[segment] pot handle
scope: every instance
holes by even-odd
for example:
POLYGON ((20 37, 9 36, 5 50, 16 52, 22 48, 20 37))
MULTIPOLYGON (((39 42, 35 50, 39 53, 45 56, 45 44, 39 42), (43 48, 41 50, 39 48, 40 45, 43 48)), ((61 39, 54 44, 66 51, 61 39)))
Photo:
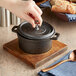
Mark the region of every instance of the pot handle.
POLYGON ((57 40, 60 35, 60 33, 55 33, 54 37, 50 38, 53 40, 57 40))
POLYGON ((13 32, 17 33, 17 30, 18 26, 14 26, 12 29, 13 32))

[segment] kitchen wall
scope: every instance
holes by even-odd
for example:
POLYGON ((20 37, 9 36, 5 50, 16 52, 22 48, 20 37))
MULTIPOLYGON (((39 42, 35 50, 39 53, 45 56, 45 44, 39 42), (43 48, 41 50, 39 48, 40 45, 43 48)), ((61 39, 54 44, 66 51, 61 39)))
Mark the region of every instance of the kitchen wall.
POLYGON ((4 27, 8 27, 12 25, 17 25, 21 23, 23 21, 21 19, 17 17, 8 10, 4 9, 6 8, 1 8, 0 6, 0 26, 4 27))

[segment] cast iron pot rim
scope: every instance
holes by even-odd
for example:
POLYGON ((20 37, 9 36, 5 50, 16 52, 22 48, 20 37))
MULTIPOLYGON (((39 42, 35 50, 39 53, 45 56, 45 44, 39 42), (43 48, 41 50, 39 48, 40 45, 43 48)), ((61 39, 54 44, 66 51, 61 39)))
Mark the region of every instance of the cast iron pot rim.
POLYGON ((32 40, 49 40, 47 39, 54 40, 50 38, 44 39, 30 39, 25 37, 21 35, 17 32, 17 36, 18 35, 23 38, 25 39, 32 40))
MULTIPOLYGON (((17 34, 18 33, 23 37, 29 39, 36 40, 47 39, 52 38, 52 37, 55 33, 55 29, 53 28, 54 27, 49 24, 51 26, 52 30, 53 31, 48 34, 43 36, 30 36, 30 35, 26 33, 26 35, 24 35, 24 34, 19 31, 21 31, 20 27, 29 22, 23 22, 18 26, 17 30, 17 34)), ((47 22, 43 21, 44 22, 48 24, 47 22)))

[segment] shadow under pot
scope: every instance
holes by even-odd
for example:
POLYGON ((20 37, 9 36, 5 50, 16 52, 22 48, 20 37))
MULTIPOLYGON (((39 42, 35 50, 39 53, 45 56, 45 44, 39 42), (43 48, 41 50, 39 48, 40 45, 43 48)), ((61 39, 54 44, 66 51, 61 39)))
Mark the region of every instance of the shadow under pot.
POLYGON ((20 49, 22 49, 25 53, 34 54, 39 54, 44 53, 50 50, 52 46, 52 40, 57 40, 59 36, 59 33, 55 33, 55 29, 49 24, 48 23, 43 21, 42 26, 40 27, 38 26, 39 29, 38 30, 34 28, 33 28, 31 24, 26 22, 21 23, 19 26, 14 26, 12 29, 13 32, 17 33, 18 37, 19 45, 20 49))

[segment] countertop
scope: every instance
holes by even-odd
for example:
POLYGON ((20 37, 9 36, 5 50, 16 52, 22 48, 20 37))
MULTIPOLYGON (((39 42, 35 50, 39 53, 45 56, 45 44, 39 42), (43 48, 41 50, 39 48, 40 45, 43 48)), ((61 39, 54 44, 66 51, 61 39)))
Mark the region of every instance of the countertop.
MULTIPOLYGON (((37 76, 37 74, 41 69, 46 67, 51 63, 58 59, 60 56, 65 55, 63 54, 56 58, 52 60, 50 61, 52 62, 48 62, 41 66, 36 69, 34 69, 29 66, 20 60, 9 53, 3 49, 3 44, 8 42, 18 37, 17 36, 17 35, 11 31, 11 29, 13 26, 9 27, 0 27, 0 76, 37 76)), ((52 13, 51 13, 50 9, 44 9, 44 12, 42 18, 43 16, 43 20, 47 21, 49 23, 55 28, 56 32, 59 32, 60 34, 60 36, 58 40, 68 45, 68 50, 66 51, 69 51, 75 49, 76 49, 76 23, 74 22, 72 23, 63 21, 59 19, 52 13)))

